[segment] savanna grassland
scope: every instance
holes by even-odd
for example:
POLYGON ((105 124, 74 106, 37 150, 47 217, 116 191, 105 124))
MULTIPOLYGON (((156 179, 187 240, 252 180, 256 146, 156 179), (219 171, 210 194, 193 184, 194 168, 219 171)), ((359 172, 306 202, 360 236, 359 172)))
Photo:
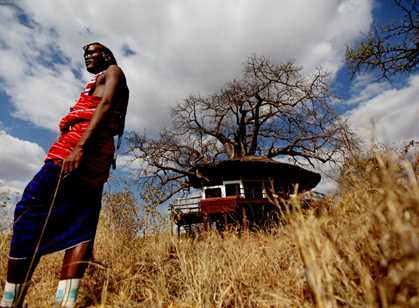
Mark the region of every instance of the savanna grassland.
MULTIPOLYGON (((176 237, 161 231, 138 236, 138 230, 143 227, 144 220, 135 218, 132 201, 126 193, 106 198, 96 239, 95 256, 82 283, 78 301, 79 307, 419 307, 419 213, 418 156, 408 159, 395 154, 381 152, 348 160, 342 168, 337 193, 314 203, 307 209, 301 209, 298 199, 289 200, 288 208, 293 210, 283 212, 283 223, 268 232, 248 232, 201 233, 197 238, 176 237)), ((54 254, 43 258, 32 280, 33 284, 27 297, 29 307, 51 307, 59 276, 62 254, 54 254)), ((0 239, 0 276, 5 277, 9 234, 3 234, 0 239)))

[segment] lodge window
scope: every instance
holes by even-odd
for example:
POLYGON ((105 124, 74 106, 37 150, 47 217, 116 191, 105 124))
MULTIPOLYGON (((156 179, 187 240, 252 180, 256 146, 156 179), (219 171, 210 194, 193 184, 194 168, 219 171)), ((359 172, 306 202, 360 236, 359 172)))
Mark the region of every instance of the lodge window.
POLYGON ((263 187, 262 182, 256 181, 248 181, 250 182, 245 182, 243 183, 245 195, 246 198, 253 199, 259 199, 263 198, 263 187))
POLYGON ((231 183, 229 184, 225 184, 225 191, 226 197, 231 196, 240 196, 240 183, 231 183))
POLYGON ((209 188, 205 189, 205 198, 218 198, 222 197, 222 193, 221 188, 217 187, 215 188, 209 188))

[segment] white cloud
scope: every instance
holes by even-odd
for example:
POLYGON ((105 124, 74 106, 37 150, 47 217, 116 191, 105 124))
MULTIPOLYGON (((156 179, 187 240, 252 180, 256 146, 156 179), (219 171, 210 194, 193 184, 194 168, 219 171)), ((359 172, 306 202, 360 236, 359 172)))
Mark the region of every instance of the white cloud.
POLYGON ((356 106, 361 103, 365 102, 386 91, 391 89, 392 85, 387 81, 376 81, 373 76, 374 75, 368 74, 358 74, 351 84, 351 90, 350 90, 352 97, 344 103, 349 106, 356 106))
MULTIPOLYGON (((282 0, 230 0, 171 0, 139 1, 135 0, 115 1, 108 0, 72 1, 23 0, 18 2, 19 9, 3 5, 0 11, 0 23, 8 27, 0 27, 0 86, 10 98, 15 108, 14 115, 42 127, 56 130, 58 119, 64 114, 82 86, 77 73, 81 73, 82 79, 87 80, 88 74, 82 71, 81 46, 89 42, 99 40, 112 49, 120 65, 125 71, 130 89, 130 102, 127 120, 128 129, 145 130, 150 131, 158 127, 167 126, 169 122, 169 107, 192 93, 206 94, 217 90, 226 82, 241 75, 242 63, 253 53, 266 56, 276 63, 293 59, 308 72, 321 65, 333 74, 343 65, 344 50, 363 32, 367 32, 372 21, 372 0, 282 0), (126 55, 123 51, 127 45, 135 54, 126 55)), ((15 177, 10 167, 0 172, 0 179, 7 179, 8 185, 21 187, 39 166, 44 154, 35 144, 31 144, 34 158, 25 161, 22 166, 13 160, 20 152, 2 152, 6 165, 16 167, 15 177)), ((0 141, 11 137, 17 148, 25 143, 2 132, 0 141)), ((131 167, 126 165, 127 172, 131 167)))
POLYGON ((40 168, 46 155, 44 151, 38 144, 16 138, 10 135, 3 130, 0 130, 0 159, 1 163, 0 174, 0 231, 10 226, 12 219, 12 215, 14 207, 25 186, 40 168))
POLYGON ((10 96, 15 108, 15 116, 24 120, 28 120, 38 126, 56 130, 59 117, 64 114, 75 94, 79 89, 79 84, 68 66, 63 64, 52 64, 49 58, 53 57, 51 49, 55 46, 54 36, 44 32, 43 28, 38 25, 25 26, 20 23, 18 17, 12 8, 5 6, 0 11, 0 19, 3 25, 9 26, 0 28, 0 42, 3 46, 0 50, 0 79, 2 87, 6 94, 10 96))
POLYGON ((142 175, 138 173, 145 169, 145 164, 139 159, 134 157, 134 155, 129 154, 125 154, 123 155, 118 155, 117 158, 117 168, 124 172, 129 174, 131 178, 136 178, 142 175))
POLYGON ((229 80, 240 75, 242 63, 253 53, 266 56, 277 62, 293 58, 308 71, 322 65, 333 73, 342 65, 345 46, 358 37, 361 31, 367 31, 372 21, 371 12, 372 0, 316 0, 285 1, 265 0, 258 1, 248 0, 226 1, 222 0, 124 1, 107 1, 21 0, 18 4, 31 21, 29 26, 22 25, 21 21, 10 6, 3 6, 0 12, 1 23, 9 25, 0 29, 0 43, 6 46, 0 49, 0 78, 16 109, 16 116, 30 121, 40 126, 54 129, 57 121, 75 97, 80 87, 78 80, 71 71, 81 69, 81 45, 93 40, 100 40, 114 51, 121 67, 125 70, 131 91, 128 121, 128 128, 133 129, 155 128, 166 124, 169 116, 168 107, 191 93, 208 93, 216 90, 229 80), (64 60, 62 64, 51 65, 51 60, 58 54, 64 60), (137 53, 133 55, 124 55, 123 46, 128 46, 137 53))
POLYGON ((43 163, 43 161, 46 155, 43 149, 38 144, 13 137, 1 130, 0 133, 0 149, 1 147, 0 156, 1 165, 0 172, 0 185, 2 188, 6 188, 12 192, 21 191, 29 180, 33 177, 36 171, 39 170, 43 163))
MULTIPOLYGON (((347 117, 352 128, 361 138, 366 144, 377 143, 396 146, 406 144, 409 140, 419 140, 419 104, 418 100, 419 94, 419 75, 415 75, 410 78, 408 84, 404 87, 400 89, 386 89, 371 97, 366 96, 366 99, 356 98, 360 102, 359 106, 348 114, 347 117)), ((358 96, 363 98, 363 92, 358 96)))

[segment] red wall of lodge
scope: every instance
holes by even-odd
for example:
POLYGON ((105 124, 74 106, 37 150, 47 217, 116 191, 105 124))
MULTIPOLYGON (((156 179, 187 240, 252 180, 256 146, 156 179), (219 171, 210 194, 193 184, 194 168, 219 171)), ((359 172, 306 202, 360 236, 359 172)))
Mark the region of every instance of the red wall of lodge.
POLYGON ((225 198, 216 198, 202 199, 200 202, 200 207, 202 214, 222 213, 235 212, 237 209, 237 197, 227 197, 225 198))
POLYGON ((237 212, 241 205, 251 204, 256 206, 259 205, 271 205, 267 199, 244 199, 239 197, 235 197, 215 198, 203 199, 199 202, 200 210, 202 214, 215 214, 237 212))

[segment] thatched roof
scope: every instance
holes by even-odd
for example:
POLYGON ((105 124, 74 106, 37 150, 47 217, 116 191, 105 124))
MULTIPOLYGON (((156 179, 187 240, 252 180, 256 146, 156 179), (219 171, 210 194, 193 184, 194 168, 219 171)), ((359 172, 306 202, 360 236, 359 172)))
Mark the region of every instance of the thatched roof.
POLYGON ((275 183, 282 189, 291 189, 292 186, 298 184, 301 190, 308 190, 314 188, 319 182, 321 178, 319 174, 302 168, 298 166, 293 165, 273 160, 266 157, 247 156, 239 159, 225 160, 209 164, 204 164, 196 166, 193 171, 196 176, 189 177, 190 182, 193 187, 199 188, 209 183, 228 178, 257 179, 274 179, 275 183))

